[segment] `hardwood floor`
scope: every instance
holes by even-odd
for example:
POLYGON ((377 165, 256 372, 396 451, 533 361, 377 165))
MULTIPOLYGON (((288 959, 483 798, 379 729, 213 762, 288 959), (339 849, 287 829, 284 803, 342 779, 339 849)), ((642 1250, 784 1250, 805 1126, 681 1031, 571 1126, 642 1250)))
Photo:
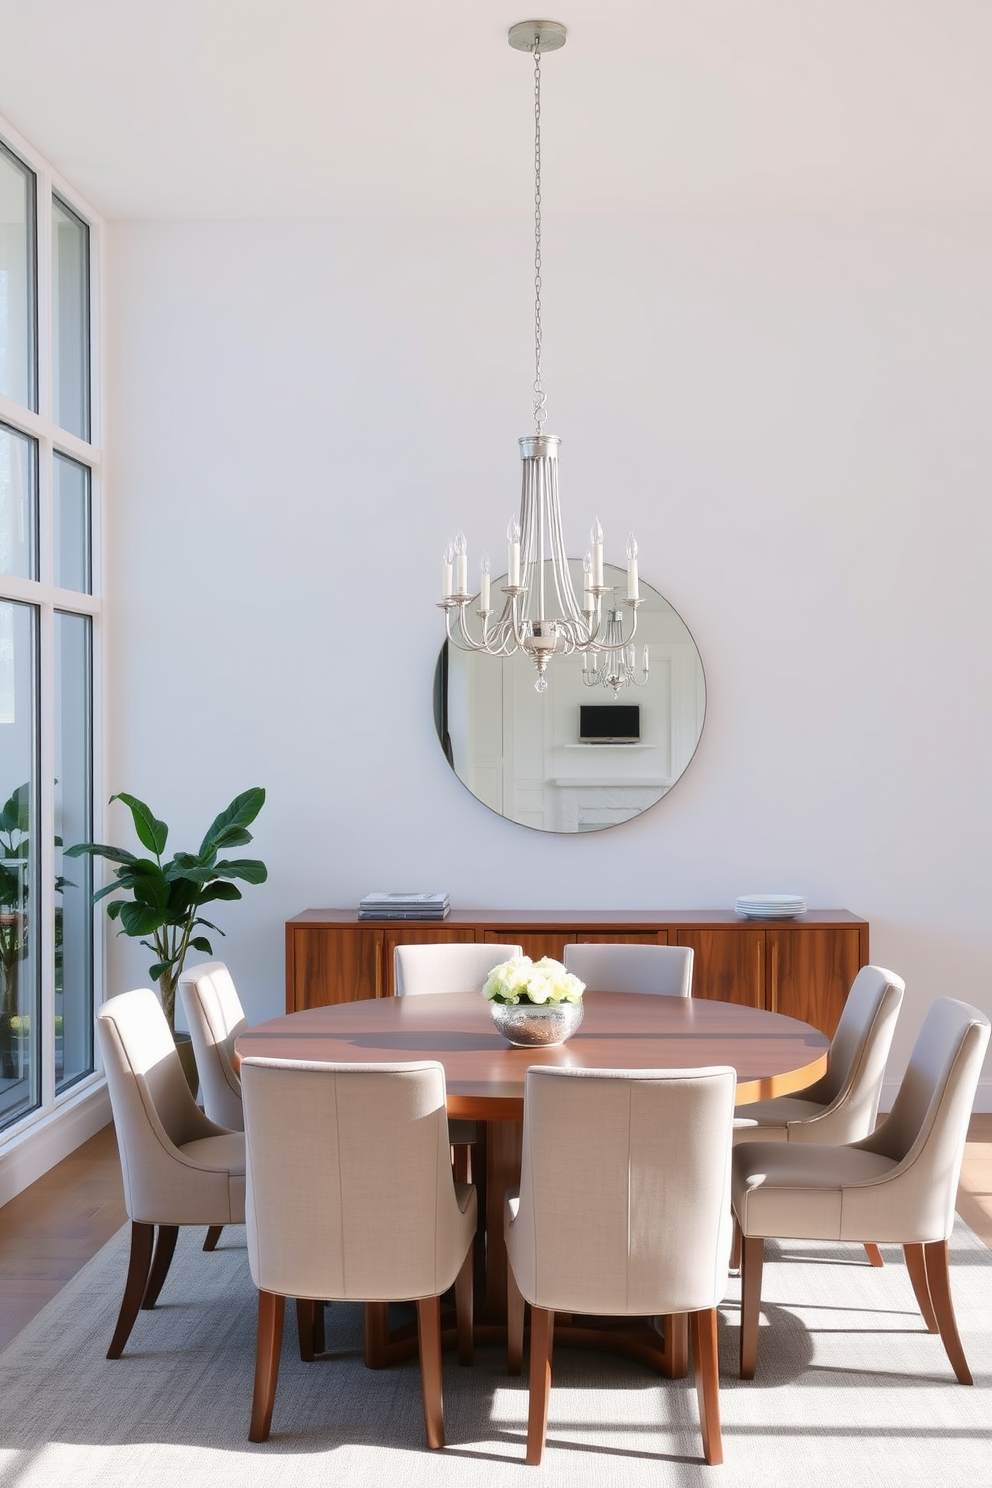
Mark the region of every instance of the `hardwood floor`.
MULTIPOLYGON (((6 1345, 126 1221, 120 1169, 113 1127, 108 1126, 0 1211, 0 1349, 6 1345)), ((958 1212, 987 1246, 992 1247, 992 1113, 972 1117, 958 1198, 958 1212)))

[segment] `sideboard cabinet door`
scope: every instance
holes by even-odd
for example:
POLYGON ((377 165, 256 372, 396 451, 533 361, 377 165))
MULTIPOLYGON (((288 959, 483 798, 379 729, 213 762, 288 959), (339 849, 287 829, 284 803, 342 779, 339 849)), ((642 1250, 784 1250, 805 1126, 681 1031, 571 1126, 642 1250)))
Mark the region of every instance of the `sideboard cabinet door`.
POLYGON ((692 947, 694 951, 692 993, 694 997, 730 1002, 760 1008, 765 1007, 765 931, 759 928, 733 925, 725 928, 677 930, 678 945, 692 947))
POLYGON ((295 1011, 345 1002, 372 999, 381 994, 383 931, 363 926, 295 926, 290 923, 287 927, 286 951, 287 965, 287 1003, 290 1010, 295 1011))
POLYGON ((861 935, 858 927, 790 928, 766 928, 767 1000, 768 1009, 807 1022, 832 1038, 851 985, 862 963, 861 935))

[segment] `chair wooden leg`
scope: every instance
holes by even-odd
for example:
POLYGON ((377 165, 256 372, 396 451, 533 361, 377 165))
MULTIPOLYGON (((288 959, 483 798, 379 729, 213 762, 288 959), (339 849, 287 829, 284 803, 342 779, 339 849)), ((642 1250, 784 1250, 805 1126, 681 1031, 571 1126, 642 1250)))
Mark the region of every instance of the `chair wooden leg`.
POLYGON ((443 1411, 440 1315, 440 1298, 434 1297, 417 1300, 418 1333, 424 1417, 428 1446, 432 1449, 444 1448, 445 1442, 443 1411))
POLYGON ((884 1266, 884 1261, 879 1248, 877 1244, 871 1243, 865 1243, 864 1248, 871 1267, 880 1268, 884 1266))
POLYGON ((719 1406, 719 1376, 717 1342, 717 1313, 715 1308, 694 1312, 689 1315, 694 1369, 704 1456, 707 1465, 720 1465, 723 1461, 723 1453, 719 1406))
POLYGON ((325 1350, 326 1345, 325 1328, 325 1308, 326 1304, 322 1299, 314 1302, 313 1340, 314 1354, 322 1354, 325 1350))
POLYGON ((551 1375, 551 1357, 553 1341, 554 1311, 531 1306, 531 1329, 527 1444, 525 1461, 529 1465, 540 1465, 546 1436, 551 1375))
POLYGON ((312 1299, 296 1298, 296 1309, 299 1347, 301 1362, 313 1362, 315 1357, 316 1310, 318 1305, 312 1299))
POLYGON ((264 1442, 269 1436, 277 1382, 282 1341, 285 1307, 285 1297, 259 1289, 255 1377, 249 1438, 253 1442, 264 1442))
POLYGON ((732 1246, 730 1260, 730 1270, 735 1272, 739 1271, 741 1264, 742 1232, 735 1215, 733 1226, 733 1233, 732 1246))
POLYGON ((459 1364, 463 1366, 472 1366, 474 1355, 474 1249, 470 1244, 455 1282, 455 1302, 458 1343, 459 1364))
POLYGON ((763 1237, 743 1237, 741 1274, 742 1280, 740 1349, 740 1378, 745 1379, 754 1379, 759 1328, 764 1242, 763 1237))
POLYGON ((924 1244, 927 1283, 937 1320, 941 1338, 958 1382, 965 1385, 973 1385, 973 1379, 964 1352, 957 1327, 950 1290, 948 1241, 924 1244))
POLYGON ((159 1225, 150 1271, 141 1305, 142 1309, 151 1310, 156 1304, 171 1264, 178 1239, 179 1226, 159 1225))
POLYGON ((689 1366, 689 1334, 688 1315, 684 1313, 663 1316, 663 1323, 664 1338, 662 1371, 667 1378, 677 1379, 685 1377, 689 1366))
POLYGON ((116 1359, 120 1357, 137 1317, 145 1290, 151 1264, 155 1229, 153 1225, 132 1222, 129 1267, 121 1306, 114 1334, 107 1355, 107 1359, 116 1359))
POLYGON ((215 1250, 219 1241, 224 1227, 221 1224, 208 1227, 203 1246, 203 1252, 211 1252, 215 1250))
POLYGON ((508 1374, 513 1375, 520 1375, 522 1368, 523 1342, 525 1315, 525 1301, 520 1291, 511 1267, 507 1261, 507 1340, 508 1374))
POLYGON ((365 1337, 364 1360, 366 1367, 370 1369, 381 1369, 387 1366, 387 1348, 389 1332, 389 1304, 382 1302, 367 1302, 364 1306, 364 1329, 365 1337))
POLYGON ((930 1333, 939 1333, 939 1326, 930 1293, 923 1244, 904 1244, 904 1253, 907 1269, 914 1293, 926 1326, 930 1333))

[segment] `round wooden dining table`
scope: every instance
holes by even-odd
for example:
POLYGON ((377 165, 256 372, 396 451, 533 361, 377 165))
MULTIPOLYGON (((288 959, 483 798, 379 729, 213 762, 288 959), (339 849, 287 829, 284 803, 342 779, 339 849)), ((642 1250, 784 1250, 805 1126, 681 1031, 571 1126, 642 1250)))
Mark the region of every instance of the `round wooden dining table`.
MULTIPOLYGON (((525 1074, 532 1065, 637 1070, 731 1066, 737 1071, 738 1105, 802 1090, 825 1073, 829 1041, 819 1030, 783 1015, 740 1005, 703 999, 607 992, 585 993, 582 1026, 563 1046, 515 1049, 495 1030, 487 1003, 477 991, 364 1000, 299 1011, 257 1025, 237 1037, 238 1059, 253 1056, 336 1063, 355 1063, 436 1060, 444 1067, 448 1116, 484 1123, 484 1233, 488 1238, 480 1271, 477 1333, 484 1338, 506 1331, 506 1264, 502 1233, 505 1192, 519 1182, 525 1074)), ((601 1327, 555 1325, 558 1341, 617 1347, 673 1376, 686 1372, 686 1329, 669 1318, 666 1325, 653 1323, 638 1332, 628 1325, 611 1333, 601 1327)), ((390 1337, 383 1304, 368 1305, 366 1359, 375 1368, 409 1353, 416 1342, 390 1337)))

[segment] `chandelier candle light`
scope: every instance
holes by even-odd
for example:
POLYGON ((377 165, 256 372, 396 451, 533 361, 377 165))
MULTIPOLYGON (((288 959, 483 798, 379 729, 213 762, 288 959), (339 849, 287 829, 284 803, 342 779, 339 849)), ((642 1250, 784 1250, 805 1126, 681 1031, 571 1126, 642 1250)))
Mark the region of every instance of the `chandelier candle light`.
POLYGON ((613 594, 613 586, 604 584, 603 531, 597 518, 583 566, 583 589, 581 605, 573 586, 564 544, 557 473, 560 438, 543 432, 547 400, 542 378, 541 271, 541 55, 565 45, 566 28, 558 22, 541 20, 520 22, 509 29, 509 45, 534 57, 535 177, 535 369, 533 408, 536 432, 518 439, 523 469, 520 515, 509 522, 507 576, 502 607, 497 616, 491 604, 491 564, 487 553, 481 560, 478 618, 482 628, 473 636, 466 613, 473 596, 469 591, 467 540, 461 530, 443 552, 441 607, 449 640, 461 649, 503 658, 522 650, 533 662, 537 672, 536 691, 547 691, 547 661, 556 654, 582 653, 585 683, 612 686, 615 697, 623 685, 644 685, 648 675, 648 648, 644 647, 641 680, 635 679, 634 637, 640 603, 636 542, 631 534, 627 547, 627 593, 623 605, 630 610, 629 632, 624 635, 622 615, 615 600, 602 635, 602 595, 613 594), (557 604, 549 615, 551 591, 557 604))

